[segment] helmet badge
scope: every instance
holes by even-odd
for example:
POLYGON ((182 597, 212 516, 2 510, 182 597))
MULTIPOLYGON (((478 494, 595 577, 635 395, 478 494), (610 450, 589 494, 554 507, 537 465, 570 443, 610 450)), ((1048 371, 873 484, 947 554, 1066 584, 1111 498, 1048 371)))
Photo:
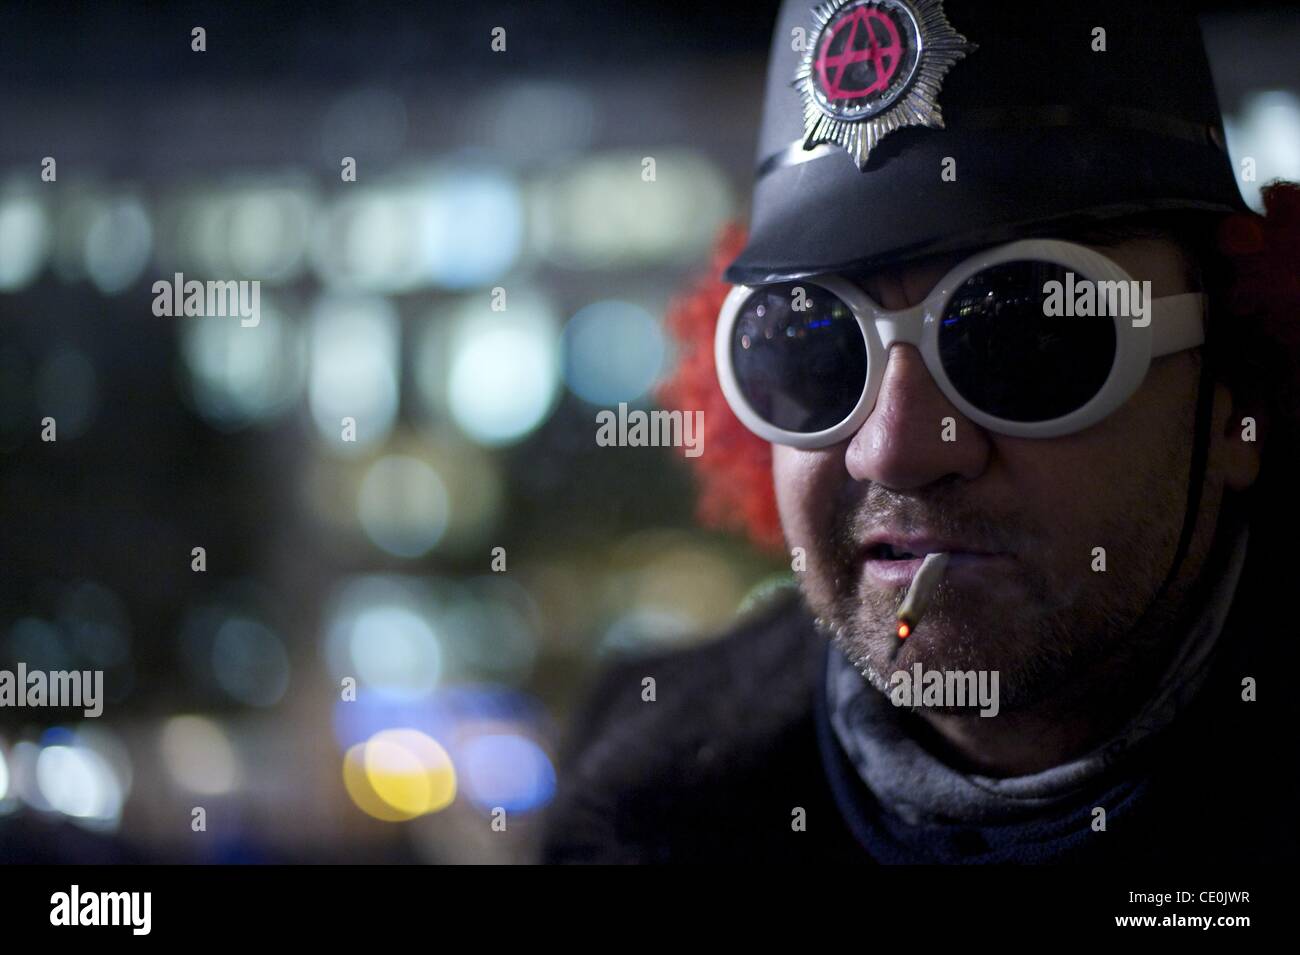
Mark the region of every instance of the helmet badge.
POLYGON ((845 149, 860 169, 865 168, 872 149, 887 135, 906 126, 944 127, 937 97, 944 77, 955 62, 977 48, 952 28, 943 11, 941 0, 830 0, 812 11, 817 26, 804 52, 793 83, 803 99, 805 135, 803 145, 806 150, 822 143, 833 143, 845 149))

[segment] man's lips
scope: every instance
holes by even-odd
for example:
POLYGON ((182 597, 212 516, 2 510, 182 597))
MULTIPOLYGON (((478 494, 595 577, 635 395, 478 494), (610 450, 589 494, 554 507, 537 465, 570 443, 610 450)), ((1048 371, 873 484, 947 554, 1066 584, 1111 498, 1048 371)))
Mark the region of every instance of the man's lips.
MULTIPOLYGON (((951 556, 945 574, 945 579, 958 579, 1005 571, 1013 559, 1009 554, 1003 554, 950 552, 951 556)), ((878 585, 890 587, 909 587, 915 575, 919 570, 925 558, 898 560, 865 559, 864 566, 867 572, 878 585)))
POLYGON ((868 536, 860 548, 867 557, 887 556, 884 552, 892 552, 889 556, 915 556, 923 559, 927 554, 936 552, 976 554, 986 554, 1003 553, 998 548, 982 546, 974 542, 923 534, 903 535, 881 531, 868 536))
POLYGON ((1013 560, 1012 554, 954 540, 931 537, 875 536, 868 540, 861 551, 864 568, 878 585, 892 587, 908 587, 927 554, 941 552, 951 554, 945 578, 977 576, 1006 571, 1008 562, 1013 560))

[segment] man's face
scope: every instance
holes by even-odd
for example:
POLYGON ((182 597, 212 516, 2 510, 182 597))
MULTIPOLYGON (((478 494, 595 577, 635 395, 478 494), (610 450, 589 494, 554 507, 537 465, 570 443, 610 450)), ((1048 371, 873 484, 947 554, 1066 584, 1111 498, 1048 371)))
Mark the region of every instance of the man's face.
MULTIPOLYGON (((913 345, 896 345, 892 350, 873 413, 850 440, 817 451, 774 446, 774 479, 782 522, 789 547, 803 547, 807 558, 801 584, 810 605, 865 675, 883 689, 891 673, 919 662, 927 669, 999 670, 1003 712, 1033 705, 1114 656, 1125 640, 1155 641, 1208 554, 1225 486, 1244 487, 1252 481, 1257 462, 1231 435, 1229 394, 1217 387, 1210 459, 1196 534, 1171 600, 1153 608, 1140 633, 1129 634, 1150 605, 1174 558, 1186 504, 1200 358, 1197 350, 1155 359, 1141 387, 1120 410, 1086 431, 1051 439, 1014 438, 985 431, 966 418, 944 398, 913 345), (926 616, 892 662, 898 608, 905 590, 865 545, 881 535, 888 539, 928 538, 956 542, 954 557, 926 616), (942 441, 944 417, 956 421, 956 441, 942 441), (1097 548, 1104 548, 1105 572, 1096 571, 1097 548)), ((1175 244, 1143 238, 1103 249, 1137 280, 1150 280, 1155 297, 1189 290, 1184 260, 1175 244)), ((862 279, 862 287, 885 309, 901 309, 920 302, 957 259, 949 258, 862 279)))

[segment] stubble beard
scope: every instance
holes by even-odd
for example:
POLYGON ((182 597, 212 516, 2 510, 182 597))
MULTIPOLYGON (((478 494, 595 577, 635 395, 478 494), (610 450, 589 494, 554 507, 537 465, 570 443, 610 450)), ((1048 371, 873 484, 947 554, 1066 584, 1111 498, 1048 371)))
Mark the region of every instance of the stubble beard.
POLYGON ((819 622, 858 670, 879 690, 888 693, 891 674, 920 663, 925 670, 998 671, 1001 713, 1009 714, 1038 707, 1105 670, 1109 680, 1125 680, 1125 662, 1155 650, 1178 617, 1172 600, 1153 600, 1171 562, 1181 528, 1182 499, 1165 474, 1127 499, 1141 505, 1131 513, 1104 521, 1094 536, 1106 552, 1106 571, 1094 571, 1093 544, 1073 542, 1071 555, 1053 554, 1051 538, 1013 513, 997 519, 963 506, 950 494, 929 495, 925 500, 875 487, 840 509, 825 545, 811 550, 800 588, 819 622), (901 527, 917 526, 1017 556, 1009 573, 1015 600, 985 595, 968 584, 941 583, 921 624, 890 659, 898 641, 896 613, 904 595, 903 588, 880 588, 864 573, 859 546, 867 528, 884 522, 901 527))

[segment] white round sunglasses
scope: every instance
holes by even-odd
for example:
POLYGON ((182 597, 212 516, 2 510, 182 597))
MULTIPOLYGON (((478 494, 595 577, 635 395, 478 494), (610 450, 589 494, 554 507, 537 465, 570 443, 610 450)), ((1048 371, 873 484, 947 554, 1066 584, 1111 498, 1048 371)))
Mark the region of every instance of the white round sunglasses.
POLYGON ((851 437, 870 416, 882 381, 889 347, 899 342, 916 346, 939 389, 965 417, 989 431, 1016 437, 1052 438, 1087 429, 1119 408, 1140 387, 1152 359, 1202 345, 1205 296, 1194 291, 1151 299, 1148 284, 1136 282, 1118 263, 1090 248, 1061 240, 1020 240, 980 252, 952 268, 921 303, 901 311, 884 310, 853 282, 837 274, 771 285, 734 287, 721 306, 715 337, 715 360, 722 389, 734 413, 750 430, 767 441, 802 448, 824 447, 851 437))

